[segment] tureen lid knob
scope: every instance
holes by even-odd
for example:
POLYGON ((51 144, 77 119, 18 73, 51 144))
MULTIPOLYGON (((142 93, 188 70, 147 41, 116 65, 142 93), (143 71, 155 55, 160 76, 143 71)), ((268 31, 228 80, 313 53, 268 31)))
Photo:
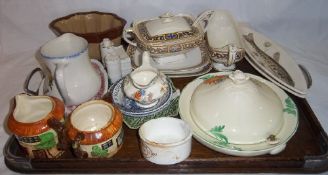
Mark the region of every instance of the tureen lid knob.
POLYGON ((175 16, 171 13, 169 12, 167 12, 159 17, 164 20, 162 21, 165 22, 171 22, 174 20, 171 18, 175 16))
POLYGON ((229 77, 234 83, 239 84, 246 82, 249 78, 250 77, 241 71, 239 70, 237 70, 235 71, 231 74, 230 73, 229 77))

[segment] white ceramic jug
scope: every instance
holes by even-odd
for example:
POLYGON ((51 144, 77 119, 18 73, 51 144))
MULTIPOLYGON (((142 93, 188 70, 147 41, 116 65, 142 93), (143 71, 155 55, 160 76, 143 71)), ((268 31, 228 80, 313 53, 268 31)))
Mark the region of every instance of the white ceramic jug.
MULTIPOLYGON (((70 33, 66 33, 48 42, 40 48, 40 52, 42 57, 41 59, 45 64, 51 73, 51 77, 46 77, 49 81, 49 84, 46 80, 43 86, 43 93, 63 99, 66 106, 77 105, 93 98, 99 92, 101 85, 101 78, 92 65, 88 55, 88 43, 85 39, 70 33)), ((30 76, 32 76, 32 72, 30 76)))

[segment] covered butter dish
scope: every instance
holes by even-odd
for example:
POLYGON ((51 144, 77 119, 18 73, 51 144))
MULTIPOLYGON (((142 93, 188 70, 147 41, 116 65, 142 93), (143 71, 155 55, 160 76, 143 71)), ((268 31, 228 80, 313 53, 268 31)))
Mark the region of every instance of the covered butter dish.
POLYGON ((291 98, 282 90, 270 82, 254 75, 245 73, 238 70, 234 72, 214 73, 205 75, 198 78, 191 82, 184 88, 179 101, 179 110, 181 118, 187 122, 191 127, 195 138, 207 147, 226 154, 240 156, 253 156, 267 154, 277 154, 285 149, 287 143, 296 131, 298 124, 298 112, 295 104, 291 98))
POLYGON ((200 128, 207 131, 220 125, 226 126, 223 132, 228 139, 230 143, 241 144, 253 144, 265 141, 269 136, 277 134, 283 125, 283 120, 282 115, 283 111, 283 107, 278 96, 268 86, 262 85, 259 81, 252 79, 248 76, 240 71, 236 71, 228 76, 216 77, 208 82, 206 81, 202 84, 198 86, 193 94, 191 104, 191 113, 194 117, 200 128), (207 105, 203 105, 205 101, 207 105))
POLYGON ((143 51, 149 51, 152 57, 157 57, 175 55, 187 52, 188 50, 199 46, 203 41, 203 37, 204 35, 202 27, 196 22, 194 20, 191 16, 182 14, 174 15, 170 13, 166 13, 156 18, 153 19, 134 22, 132 27, 125 29, 123 33, 123 37, 125 41, 134 46, 136 46, 143 51), (128 33, 132 33, 134 37, 134 41, 131 41, 128 37, 128 33))

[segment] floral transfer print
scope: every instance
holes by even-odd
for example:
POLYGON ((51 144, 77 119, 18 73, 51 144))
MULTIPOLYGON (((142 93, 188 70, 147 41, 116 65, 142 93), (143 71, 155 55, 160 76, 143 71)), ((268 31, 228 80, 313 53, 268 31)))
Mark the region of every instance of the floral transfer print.
POLYGON ((286 113, 291 114, 295 116, 297 115, 297 109, 295 104, 291 98, 289 97, 285 99, 286 106, 283 110, 283 112, 288 112, 286 113))
POLYGON ((227 148, 233 150, 242 151, 242 149, 240 148, 229 144, 228 138, 222 133, 225 127, 225 125, 218 125, 220 126, 216 126, 212 128, 209 132, 214 135, 214 137, 217 139, 214 141, 210 141, 210 143, 218 147, 227 148))
POLYGON ((223 145, 227 145, 229 142, 228 143, 228 138, 224 135, 222 134, 223 130, 225 127, 225 125, 221 125, 213 127, 210 131, 210 133, 214 135, 215 137, 219 142, 220 143, 223 145))
POLYGON ((96 145, 92 147, 91 155, 94 157, 107 157, 108 155, 108 149, 103 149, 97 145, 96 145))
POLYGON ((206 75, 206 76, 199 78, 205 81, 204 82, 204 83, 209 85, 213 85, 218 83, 225 79, 227 77, 224 75, 219 76, 217 75, 206 75))
POLYGON ((35 149, 50 149, 56 146, 55 134, 51 132, 47 132, 43 134, 42 134, 39 136, 41 140, 40 141, 35 147, 37 148, 35 149))

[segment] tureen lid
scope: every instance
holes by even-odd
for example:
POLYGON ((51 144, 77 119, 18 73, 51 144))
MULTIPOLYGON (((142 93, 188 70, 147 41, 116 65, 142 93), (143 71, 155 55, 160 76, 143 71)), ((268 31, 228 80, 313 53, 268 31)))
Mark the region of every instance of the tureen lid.
POLYGON ((157 19, 153 20, 151 20, 145 23, 145 25, 150 36, 162 35, 163 34, 179 32, 186 31, 190 31, 191 29, 191 25, 187 20, 187 19, 182 16, 174 16, 174 15, 170 13, 166 13, 162 15, 157 19))
POLYGON ((281 101, 275 92, 270 87, 258 80, 249 77, 247 74, 237 70, 229 75, 219 76, 210 76, 205 78, 204 82, 197 87, 194 92, 191 99, 191 114, 200 129, 214 137, 227 143, 240 144, 256 144, 268 140, 272 141, 272 137, 279 133, 284 121, 283 118, 283 106, 281 101))

